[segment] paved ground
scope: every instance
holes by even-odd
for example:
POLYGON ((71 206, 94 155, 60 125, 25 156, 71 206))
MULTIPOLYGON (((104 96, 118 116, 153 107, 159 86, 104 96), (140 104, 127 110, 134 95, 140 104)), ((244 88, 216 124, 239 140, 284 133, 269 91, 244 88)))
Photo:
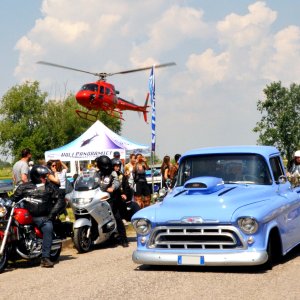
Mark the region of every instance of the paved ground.
POLYGON ((100 247, 86 254, 79 255, 72 246, 64 247, 59 263, 52 269, 41 268, 38 264, 18 262, 0 275, 0 299, 132 299, 241 299, 300 299, 300 248, 293 251, 283 263, 266 272, 259 271, 255 268, 206 268, 186 267, 182 268, 176 267, 156 267, 140 266, 133 263, 131 259, 132 252, 135 248, 134 238, 131 238, 130 248, 114 247, 110 246, 100 247))

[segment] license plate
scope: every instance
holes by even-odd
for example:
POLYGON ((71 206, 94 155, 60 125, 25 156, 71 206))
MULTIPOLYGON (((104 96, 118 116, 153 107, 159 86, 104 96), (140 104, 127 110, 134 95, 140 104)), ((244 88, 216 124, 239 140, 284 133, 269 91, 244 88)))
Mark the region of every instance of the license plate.
POLYGON ((204 256, 187 256, 179 255, 178 258, 178 265, 205 265, 205 261, 204 256))

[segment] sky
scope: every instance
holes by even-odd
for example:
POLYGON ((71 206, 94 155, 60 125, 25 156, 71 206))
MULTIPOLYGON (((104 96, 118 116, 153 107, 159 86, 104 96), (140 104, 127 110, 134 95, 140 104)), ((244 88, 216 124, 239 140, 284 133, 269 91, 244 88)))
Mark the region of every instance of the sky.
MULTIPOLYGON (((156 70, 156 154, 161 158, 165 155, 173 156, 191 149, 211 146, 256 144, 258 136, 253 129, 262 116, 257 110, 257 101, 264 99, 263 89, 272 82, 279 81, 287 87, 292 83, 298 83, 300 78, 300 1, 286 0, 249 1, 245 0, 113 0, 108 2, 103 0, 30 0, 1 0, 0 5, 0 17, 1 51, 0 64, 1 68, 0 93, 1 98, 12 86, 25 82, 39 80, 41 89, 49 94, 50 99, 63 99, 69 92, 76 93, 84 83, 92 82, 97 79, 92 75, 40 65, 35 62, 42 60, 92 72, 115 72, 174 61, 176 66, 156 70)), ((108 78, 108 82, 114 84, 121 97, 140 105, 144 104, 148 88, 149 70, 125 75, 116 75, 108 78)), ((138 143, 151 145, 151 124, 147 124, 136 112, 125 112, 121 136, 138 143)))

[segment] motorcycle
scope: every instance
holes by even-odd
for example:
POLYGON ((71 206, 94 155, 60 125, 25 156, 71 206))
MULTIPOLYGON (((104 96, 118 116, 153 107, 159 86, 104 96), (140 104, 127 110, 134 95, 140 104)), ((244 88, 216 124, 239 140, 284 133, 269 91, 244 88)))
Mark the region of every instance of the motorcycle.
MULTIPOLYGON (((0 273, 5 269, 9 259, 20 257, 27 260, 32 260, 41 257, 42 253, 42 247, 43 235, 41 231, 33 222, 33 218, 27 209, 23 208, 23 203, 28 202, 34 204, 41 202, 41 200, 28 197, 26 197, 17 202, 13 202, 9 199, 0 198, 0 273)), ((58 219, 53 222, 54 231, 53 232, 53 238, 50 255, 50 259, 54 262, 58 260, 62 247, 62 240, 72 235, 72 222, 67 222, 63 223, 58 219)))
POLYGON ((105 242, 117 232, 117 226, 109 201, 110 197, 109 193, 101 191, 100 186, 100 179, 96 171, 86 171, 79 175, 75 182, 73 191, 66 195, 66 197, 72 209, 75 218, 73 239, 75 247, 79 253, 84 253, 89 251, 93 245, 99 244, 105 242))

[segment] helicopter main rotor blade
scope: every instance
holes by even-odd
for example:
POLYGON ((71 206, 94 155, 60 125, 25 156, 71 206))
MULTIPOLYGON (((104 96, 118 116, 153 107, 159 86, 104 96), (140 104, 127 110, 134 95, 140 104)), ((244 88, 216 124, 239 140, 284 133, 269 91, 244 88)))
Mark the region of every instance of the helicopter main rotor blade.
POLYGON ((98 73, 95 73, 83 70, 78 69, 65 66, 61 65, 48 62, 42 61, 38 61, 37 64, 41 64, 50 66, 55 67, 71 70, 85 73, 94 75, 99 77, 100 76, 102 75, 98 73))
MULTIPOLYGON (((111 73, 104 73, 106 72, 100 73, 95 73, 83 70, 65 66, 57 64, 44 61, 39 61, 36 63, 49 66, 61 68, 70 70, 75 71, 91 74, 100 78, 101 79, 105 80, 106 77, 109 76, 120 74, 124 74, 142 71, 151 69, 152 67, 153 66, 139 68, 135 69, 127 70, 119 72, 111 73)), ((157 65, 154 65, 155 68, 159 68, 173 66, 177 64, 174 62, 170 62, 168 63, 161 64, 157 65)))
MULTIPOLYGON (((147 67, 145 67, 134 69, 119 72, 111 73, 107 73, 107 76, 110 76, 118 74, 125 74, 129 73, 142 71, 151 69, 153 67, 151 66, 147 67)), ((158 65, 154 65, 155 68, 159 68, 173 66, 177 64, 174 62, 170 62, 168 63, 160 64, 158 65)))

